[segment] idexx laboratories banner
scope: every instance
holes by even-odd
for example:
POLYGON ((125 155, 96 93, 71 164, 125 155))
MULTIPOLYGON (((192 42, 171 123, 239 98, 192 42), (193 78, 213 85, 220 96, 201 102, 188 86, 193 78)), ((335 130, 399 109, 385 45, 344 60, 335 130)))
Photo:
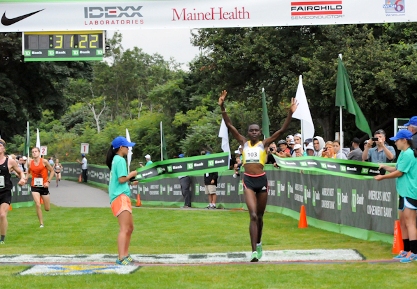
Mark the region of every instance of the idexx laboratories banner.
POLYGON ((302 1, 280 0, 203 0, 197 1, 181 0, 113 1, 104 0, 100 1, 59 1, 7 0, 0 3, 1 23, 1 32, 59 31, 74 30, 116 30, 139 29, 190 28, 237 27, 282 26, 317 25, 376 23, 403 22, 417 22, 417 1, 405 0, 318 0, 302 1))
MULTIPOLYGON (((372 176, 378 173, 377 164, 369 163, 331 160, 315 157, 307 157, 292 159, 279 159, 280 168, 275 168, 271 165, 265 166, 269 183, 268 194, 269 194, 267 211, 286 212, 299 212, 302 204, 306 207, 307 216, 322 221, 321 225, 327 227, 331 225, 339 231, 356 237, 367 238, 370 232, 377 232, 387 234, 393 234, 394 222, 397 218, 397 195, 395 189, 395 180, 391 179, 377 182, 372 176)), ((178 177, 168 177, 149 179, 145 183, 141 182, 136 186, 132 186, 132 198, 136 200, 136 194, 140 194, 141 200, 144 205, 148 204, 166 206, 178 206, 184 204, 178 177)), ((228 170, 219 174, 217 190, 218 197, 217 202, 220 207, 229 208, 245 208, 242 180, 242 174, 237 178, 232 177, 234 171, 228 170)), ((204 194, 203 171, 194 170, 192 180, 192 206, 202 208, 207 205, 208 197, 204 194)), ((108 171, 106 167, 89 167, 90 180, 104 183, 108 182, 108 171)), ((63 176, 77 178, 81 172, 79 164, 65 164, 63 176)))

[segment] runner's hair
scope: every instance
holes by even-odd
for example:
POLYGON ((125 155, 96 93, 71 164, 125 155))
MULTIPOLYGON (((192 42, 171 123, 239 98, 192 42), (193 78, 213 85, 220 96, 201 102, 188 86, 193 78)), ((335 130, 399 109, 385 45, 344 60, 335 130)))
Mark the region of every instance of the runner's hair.
POLYGON ((112 162, 114 157, 117 153, 119 149, 120 148, 114 149, 113 148, 112 144, 108 150, 106 158, 106 164, 111 171, 112 162))

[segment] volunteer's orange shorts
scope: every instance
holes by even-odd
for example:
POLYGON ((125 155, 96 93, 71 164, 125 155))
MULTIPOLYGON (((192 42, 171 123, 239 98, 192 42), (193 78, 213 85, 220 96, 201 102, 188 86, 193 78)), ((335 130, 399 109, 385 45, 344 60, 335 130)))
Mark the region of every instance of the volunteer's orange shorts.
POLYGON ((127 211, 131 213, 132 213, 132 207, 130 198, 126 195, 124 194, 120 194, 111 204, 111 208, 113 213, 115 217, 118 217, 123 211, 127 211))

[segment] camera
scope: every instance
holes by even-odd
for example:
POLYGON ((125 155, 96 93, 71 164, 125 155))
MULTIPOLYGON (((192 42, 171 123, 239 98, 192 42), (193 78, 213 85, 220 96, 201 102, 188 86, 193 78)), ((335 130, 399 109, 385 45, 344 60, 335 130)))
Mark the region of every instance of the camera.
POLYGON ((380 139, 377 137, 372 137, 372 141, 378 141, 380 139))
POLYGON ((274 152, 274 148, 271 147, 271 148, 268 149, 272 152, 273 150, 274 152))

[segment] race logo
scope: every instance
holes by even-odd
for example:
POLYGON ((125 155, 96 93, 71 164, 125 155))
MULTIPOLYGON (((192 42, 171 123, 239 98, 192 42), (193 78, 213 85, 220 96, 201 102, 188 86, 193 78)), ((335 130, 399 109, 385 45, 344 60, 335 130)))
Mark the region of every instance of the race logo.
POLYGON ((292 20, 305 19, 315 19, 338 18, 343 17, 343 9, 342 0, 313 0, 311 1, 297 1, 291 2, 291 16, 292 20))
POLYGON ((121 18, 123 17, 128 18, 139 17, 143 17, 141 13, 139 12, 142 8, 144 6, 136 6, 138 7, 130 6, 123 7, 119 6, 106 7, 102 7, 96 6, 98 7, 84 7, 84 17, 87 18, 121 18))
POLYGON ((85 17, 84 26, 113 25, 139 25, 144 24, 143 16, 140 10, 141 10, 143 6, 108 6, 104 7, 100 6, 93 6, 89 7, 84 7, 84 19, 85 17))
POLYGON ((384 3, 383 7, 387 16, 401 16, 405 15, 405 0, 384 0, 385 4, 384 3))

